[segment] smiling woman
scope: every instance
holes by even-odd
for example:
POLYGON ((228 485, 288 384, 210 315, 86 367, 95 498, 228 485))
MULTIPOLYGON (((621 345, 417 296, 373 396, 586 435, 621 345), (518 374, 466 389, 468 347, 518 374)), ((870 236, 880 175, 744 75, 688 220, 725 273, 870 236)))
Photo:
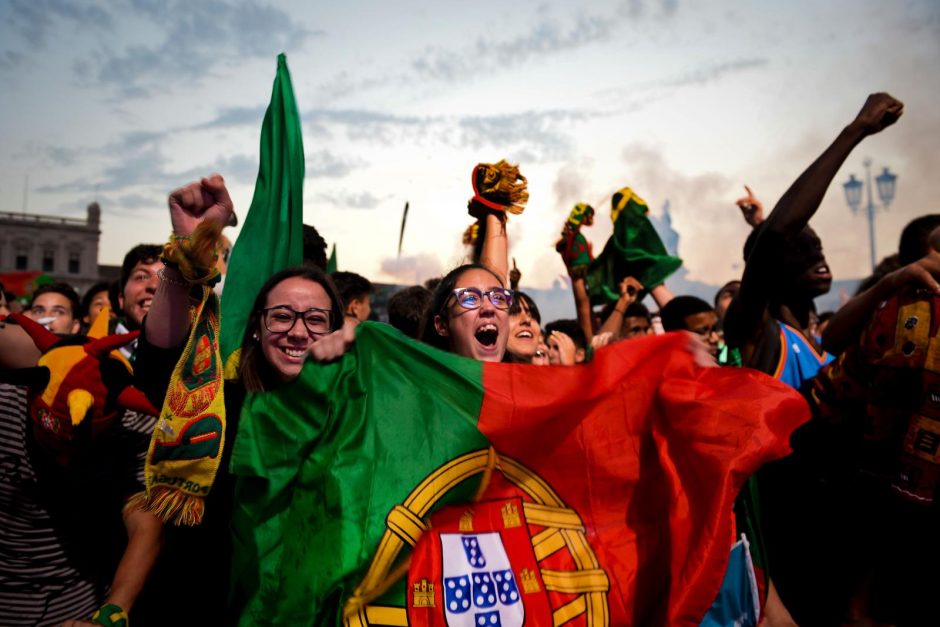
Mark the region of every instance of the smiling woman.
POLYGON ((510 311, 510 325, 507 349, 514 361, 525 363, 531 363, 539 349, 541 334, 540 324, 541 320, 540 313, 536 304, 526 293, 516 291, 510 311))
MULTIPOLYGON (((181 586, 200 589, 200 606, 188 619, 214 625, 226 606, 232 544, 227 528, 233 505, 234 481, 227 471, 238 423, 247 392, 264 393, 297 378, 307 358, 328 359, 341 353, 324 347, 347 346, 353 335, 352 325, 335 334, 345 324, 340 298, 330 278, 316 267, 290 267, 271 276, 259 290, 248 318, 242 340, 238 377, 223 383, 224 423, 214 422, 224 434, 213 457, 221 458, 213 480, 209 478, 202 525, 172 529, 173 539, 165 545, 161 560, 174 581, 154 580, 150 586, 160 591, 181 586), (201 555, 203 567, 192 568, 191 555, 201 555)), ((206 266, 211 267, 212 251, 218 240, 201 246, 203 236, 212 241, 212 231, 206 226, 228 224, 233 211, 232 203, 221 176, 215 175, 172 192, 169 202, 175 242, 183 241, 193 266, 184 273, 183 264, 166 259, 171 243, 165 250, 157 283, 139 341, 135 372, 136 382, 156 406, 165 406, 163 417, 173 421, 173 408, 179 404, 179 374, 172 384, 171 375, 178 364, 197 360, 202 368, 213 360, 205 356, 212 351, 198 342, 200 354, 183 352, 192 325, 199 331, 202 318, 191 312, 190 297, 195 292, 193 275, 201 275, 206 266)), ((199 433, 192 440, 173 443, 176 447, 198 444, 199 433)), ((207 343, 212 332, 201 336, 207 343)), ((201 379, 202 388, 210 387, 201 379)))
POLYGON ((311 346, 323 336, 339 328, 344 320, 340 299, 332 282, 323 272, 314 267, 296 267, 284 270, 272 276, 259 291, 247 323, 242 345, 240 368, 241 381, 247 390, 258 391, 272 388, 279 382, 290 381, 298 376, 311 346))

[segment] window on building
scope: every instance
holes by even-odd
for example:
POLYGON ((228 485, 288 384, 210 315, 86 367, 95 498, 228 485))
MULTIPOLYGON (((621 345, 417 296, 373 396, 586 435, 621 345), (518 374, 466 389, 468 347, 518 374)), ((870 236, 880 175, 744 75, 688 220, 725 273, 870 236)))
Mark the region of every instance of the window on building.
POLYGON ((28 267, 28 254, 24 251, 17 251, 15 259, 15 270, 26 270, 28 267))
POLYGON ((54 271, 54 251, 51 249, 44 249, 43 253, 42 262, 42 270, 45 272, 50 272, 54 271))
POLYGON ((75 251, 69 253, 68 268, 68 272, 72 274, 78 274, 80 271, 80 253, 75 251))

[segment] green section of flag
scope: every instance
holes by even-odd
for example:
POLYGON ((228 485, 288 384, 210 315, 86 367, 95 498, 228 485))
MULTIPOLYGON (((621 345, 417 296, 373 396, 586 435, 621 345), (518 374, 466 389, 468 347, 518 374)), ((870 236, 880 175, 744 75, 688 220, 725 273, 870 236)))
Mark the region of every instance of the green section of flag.
MULTIPOLYGON (((344 602, 358 585, 386 527, 386 515, 434 470, 462 454, 486 448, 489 442, 476 427, 483 396, 482 364, 403 339, 401 334, 384 324, 361 323, 354 346, 339 362, 324 365, 308 363, 297 381, 270 392, 248 395, 242 412, 232 460, 232 471, 237 478, 233 520, 235 597, 242 624, 338 625, 344 602)), ((450 494, 446 501, 465 500, 473 485, 450 494)))
POLYGON ((648 208, 646 203, 626 188, 614 195, 613 204, 615 222, 613 232, 602 252, 590 265, 587 275, 588 290, 592 304, 602 304, 615 301, 619 298, 619 283, 628 276, 634 277, 649 290, 659 285, 682 265, 681 259, 669 255, 658 234, 647 216, 648 208))
POLYGON ((228 278, 221 307, 222 328, 220 342, 223 361, 227 363, 233 352, 240 347, 252 304, 262 285, 274 273, 286 267, 302 263, 302 236, 303 184, 305 168, 301 126, 285 54, 280 54, 270 103, 264 118, 261 131, 259 170, 253 198, 240 235, 234 245, 227 273, 228 278))
POLYGON ((331 274, 336 272, 338 269, 336 242, 332 246, 331 253, 327 262, 326 272, 331 274))

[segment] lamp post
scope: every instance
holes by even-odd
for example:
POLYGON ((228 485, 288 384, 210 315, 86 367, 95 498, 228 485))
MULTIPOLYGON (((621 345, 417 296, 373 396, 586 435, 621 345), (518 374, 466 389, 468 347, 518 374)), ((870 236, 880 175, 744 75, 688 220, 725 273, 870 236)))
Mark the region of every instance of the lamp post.
MULTIPOLYGON (((871 159, 867 158, 862 162, 866 170, 867 190, 867 217, 869 228, 870 253, 872 272, 878 263, 875 250, 875 241, 874 218, 876 207, 873 202, 872 194, 871 159)), ((881 202, 881 207, 887 210, 888 206, 894 200, 897 176, 884 167, 882 173, 875 178, 879 198, 881 202)), ((866 186, 862 181, 857 180, 852 173, 849 180, 843 184, 847 203, 853 212, 857 214, 861 205, 862 188, 866 186)))

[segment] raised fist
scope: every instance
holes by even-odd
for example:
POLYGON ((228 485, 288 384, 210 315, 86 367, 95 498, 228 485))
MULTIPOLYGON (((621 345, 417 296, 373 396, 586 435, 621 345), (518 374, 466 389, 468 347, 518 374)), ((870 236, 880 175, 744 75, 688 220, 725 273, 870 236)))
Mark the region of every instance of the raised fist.
POLYGON ((886 93, 876 93, 868 96, 867 100, 853 122, 862 132, 868 135, 877 133, 896 122, 903 113, 903 103, 886 93))
POLYGON ((214 174, 176 190, 169 195, 168 202, 173 230, 177 236, 189 236, 199 223, 207 220, 215 221, 225 226, 234 224, 235 218, 232 201, 226 187, 222 175, 214 174))

